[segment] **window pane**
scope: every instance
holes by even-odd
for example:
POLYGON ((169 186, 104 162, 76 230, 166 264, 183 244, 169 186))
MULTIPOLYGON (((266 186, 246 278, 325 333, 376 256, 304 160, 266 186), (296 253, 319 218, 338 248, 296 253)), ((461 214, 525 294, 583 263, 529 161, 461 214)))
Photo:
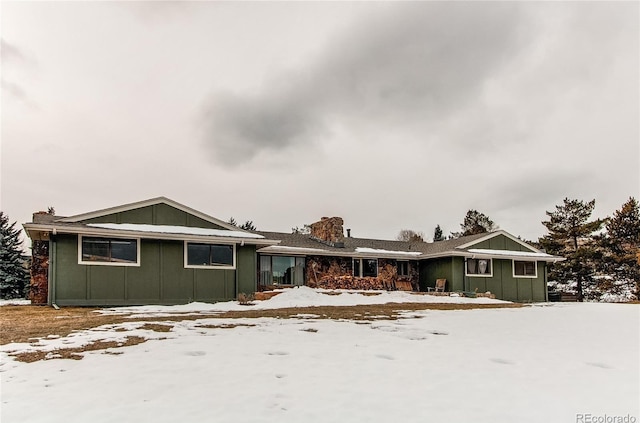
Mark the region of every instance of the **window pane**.
POLYGON ((489 274, 491 273, 490 264, 490 260, 484 259, 480 259, 479 261, 478 259, 478 264, 477 268, 478 270, 477 274, 489 274))
POLYGON ((295 266, 294 279, 293 281, 295 285, 304 285, 304 276, 305 262, 305 258, 303 257, 296 257, 295 260, 295 266))
POLYGON ((363 262, 363 276, 368 277, 377 277, 377 271, 378 273, 377 264, 377 259, 364 259, 363 262))
POLYGON ((187 265, 202 266, 210 265, 210 249, 209 245, 203 244, 187 244, 187 265))
POLYGON ((517 276, 536 276, 536 269, 535 267, 536 263, 531 261, 514 261, 514 274, 517 276))
POLYGON ((120 262, 137 263, 137 244, 136 240, 125 240, 113 239, 110 241, 111 249, 111 262, 120 262))
POLYGON ((229 245, 211 245, 211 265, 233 266, 233 246, 229 245))
POLYGON ((535 263, 533 262, 525 262, 525 275, 532 276, 534 276, 536 272, 535 269, 535 263))
POLYGON ((491 270, 491 259, 467 259, 467 275, 491 275, 492 271, 491 270))
POLYGON ((359 259, 353 259, 353 276, 358 277, 360 276, 360 266, 361 260, 359 259))
POLYGON ((477 272, 477 261, 474 259, 467 259, 467 274, 476 274, 477 272))
POLYGON ((82 261, 102 261, 106 262, 110 261, 109 246, 109 239, 98 238, 82 237, 82 261))
POLYGON ((271 269, 271 256, 260 256, 260 285, 270 285, 274 282, 272 280, 271 269))
POLYGON ((293 280, 293 274, 295 270, 295 257, 273 256, 272 259, 272 266, 273 278, 274 284, 292 284, 293 280))

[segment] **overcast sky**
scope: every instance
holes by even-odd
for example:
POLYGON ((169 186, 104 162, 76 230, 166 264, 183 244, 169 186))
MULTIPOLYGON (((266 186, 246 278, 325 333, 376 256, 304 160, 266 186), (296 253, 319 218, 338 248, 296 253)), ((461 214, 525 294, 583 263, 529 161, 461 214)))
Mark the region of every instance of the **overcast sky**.
POLYGON ((341 216, 354 236, 393 239, 402 228, 424 232, 430 240, 438 223, 446 234, 457 230, 469 208, 487 214, 502 229, 531 240, 546 233, 540 222, 565 197, 596 201, 596 216, 607 216, 640 191, 639 2, 355 2, 297 3, 273 2, 2 2, 1 210, 20 223, 30 221, 32 212, 54 206, 59 215, 71 215, 163 195, 221 219, 252 220, 260 230, 287 231, 325 216, 341 216))

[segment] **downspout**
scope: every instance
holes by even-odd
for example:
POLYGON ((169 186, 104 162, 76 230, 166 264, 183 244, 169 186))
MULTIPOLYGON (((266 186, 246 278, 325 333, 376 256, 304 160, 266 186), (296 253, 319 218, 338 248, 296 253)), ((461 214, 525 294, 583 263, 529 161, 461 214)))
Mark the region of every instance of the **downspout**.
POLYGON ((56 289, 57 271, 56 267, 57 255, 57 243, 55 239, 55 234, 51 234, 49 244, 50 249, 49 276, 49 304, 56 307, 56 289))
POLYGON ((236 266, 234 270, 235 288, 235 297, 236 301, 238 299, 239 289, 239 278, 238 276, 239 270, 238 255, 237 248, 236 251, 236 266))
MULTIPOLYGON (((236 265, 234 270, 235 290, 235 297, 236 301, 238 299, 239 289, 239 279, 238 275, 239 271, 239 265, 238 258, 239 256, 238 251, 239 249, 237 245, 235 249, 236 256, 235 259, 236 265)), ((242 241, 240 245, 240 247, 244 246, 244 241, 242 241)))
POLYGON ((548 293, 548 275, 547 271, 548 267, 548 263, 546 262, 545 261, 544 267, 544 271, 543 278, 544 282, 545 302, 549 302, 548 293))

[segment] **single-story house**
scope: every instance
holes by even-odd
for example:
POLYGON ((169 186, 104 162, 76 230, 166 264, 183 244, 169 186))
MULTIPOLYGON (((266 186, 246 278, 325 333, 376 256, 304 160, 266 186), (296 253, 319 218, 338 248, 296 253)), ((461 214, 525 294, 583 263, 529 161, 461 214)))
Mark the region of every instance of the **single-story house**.
POLYGON ((68 217, 55 216, 45 212, 34 213, 33 221, 23 225, 33 244, 31 295, 33 302, 62 305, 113 305, 176 304, 197 301, 211 302, 235 299, 239 293, 250 293, 271 288, 301 285, 330 288, 407 289, 426 291, 434 286, 436 279, 447 279, 447 291, 491 292, 501 299, 526 302, 547 300, 547 263, 563 259, 545 253, 502 230, 431 243, 391 241, 351 237, 349 228, 345 237, 342 218, 327 218, 310 225, 310 233, 253 232, 242 230, 230 224, 166 198, 161 197, 68 217))

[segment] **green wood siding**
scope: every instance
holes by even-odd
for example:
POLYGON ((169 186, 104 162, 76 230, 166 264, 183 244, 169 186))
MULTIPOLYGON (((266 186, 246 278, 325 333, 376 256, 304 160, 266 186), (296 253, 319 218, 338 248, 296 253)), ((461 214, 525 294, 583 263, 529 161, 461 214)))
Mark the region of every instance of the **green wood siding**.
POLYGON ((481 277, 465 276, 465 290, 470 291, 485 292, 489 291, 497 296, 496 298, 510 301, 523 302, 541 302, 546 300, 545 262, 537 262, 537 278, 518 278, 513 276, 513 263, 511 259, 506 260, 493 258, 493 277, 481 277))
POLYGON ((257 255, 255 246, 243 246, 241 247, 237 247, 237 262, 238 284, 238 293, 254 293, 257 289, 257 255))
POLYGON ((91 219, 87 219, 82 223, 119 223, 167 225, 179 226, 198 227, 212 229, 225 229, 220 226, 212 223, 193 215, 165 204, 160 204, 144 207, 91 219))
POLYGON ((62 305, 129 305, 152 304, 179 304, 194 301, 213 302, 235 299, 237 294, 236 283, 243 289, 239 292, 253 293, 256 289, 256 258, 255 246, 236 246, 236 269, 184 269, 184 242, 165 240, 140 240, 140 266, 78 265, 78 237, 74 235, 59 235, 53 239, 57 250, 52 278, 55 290, 52 302, 62 305))
MULTIPOLYGON (((450 291, 464 291, 491 292, 499 299, 521 302, 539 302, 546 301, 546 264, 542 262, 537 262, 537 278, 517 278, 513 276, 513 261, 509 259, 492 259, 493 273, 492 277, 483 277, 465 276, 465 259, 461 257, 444 257, 435 259, 424 260, 420 262, 420 289, 426 291, 428 287, 434 287, 436 278, 447 278, 446 289, 450 291)), ((519 251, 532 251, 526 247, 503 235, 499 235, 490 239, 474 244, 469 248, 519 251)))

